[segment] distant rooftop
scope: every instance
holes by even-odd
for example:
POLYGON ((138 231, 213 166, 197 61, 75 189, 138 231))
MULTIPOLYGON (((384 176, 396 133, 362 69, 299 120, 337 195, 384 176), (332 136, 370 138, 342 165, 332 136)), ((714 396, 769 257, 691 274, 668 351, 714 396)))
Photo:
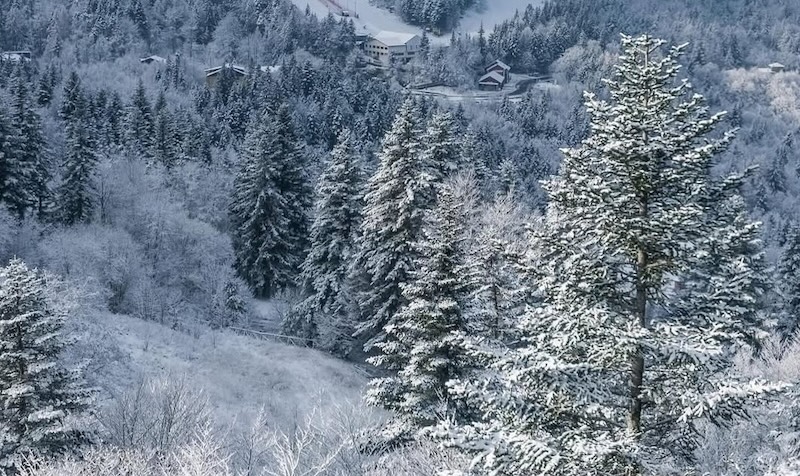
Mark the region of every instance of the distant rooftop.
POLYGON ((0 60, 4 61, 17 62, 30 61, 32 55, 29 50, 20 50, 18 51, 5 51, 0 53, 0 60))
POLYGON ((211 76, 217 74, 224 69, 230 69, 239 74, 243 75, 247 75, 248 71, 246 67, 229 63, 223 65, 210 68, 204 70, 207 76, 211 76))
POLYGON ((372 36, 374 39, 388 46, 403 46, 413 39, 416 35, 412 33, 393 32, 387 31, 382 31, 372 36))
POLYGON ((152 55, 144 58, 140 58, 140 62, 145 63, 150 63, 154 62, 165 63, 167 62, 167 59, 157 55, 152 55))
POLYGON ((496 71, 491 71, 480 78, 479 84, 492 84, 496 83, 499 84, 503 84, 506 78, 500 73, 496 71))
POLYGON ((489 64, 486 68, 486 70, 493 68, 495 65, 499 66, 504 70, 508 71, 511 70, 511 67, 505 63, 498 59, 489 64))

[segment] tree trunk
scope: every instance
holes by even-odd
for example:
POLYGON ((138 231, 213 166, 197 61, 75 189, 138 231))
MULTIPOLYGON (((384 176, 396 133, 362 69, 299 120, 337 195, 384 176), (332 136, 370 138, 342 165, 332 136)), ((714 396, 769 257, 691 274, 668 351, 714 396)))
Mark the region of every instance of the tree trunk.
MULTIPOLYGON (((642 407, 641 394, 645 364, 641 346, 637 346, 632 357, 629 386, 630 390, 630 406, 627 419, 627 428, 630 434, 635 436, 641 434, 641 421, 642 407)), ((647 304, 647 291, 646 274, 648 263, 648 257, 644 244, 640 243, 638 249, 636 267, 636 293, 633 314, 638 326, 643 329, 647 326, 646 318, 647 304)), ((648 198, 646 193, 641 198, 639 204, 639 214, 643 219, 647 217, 648 198)))

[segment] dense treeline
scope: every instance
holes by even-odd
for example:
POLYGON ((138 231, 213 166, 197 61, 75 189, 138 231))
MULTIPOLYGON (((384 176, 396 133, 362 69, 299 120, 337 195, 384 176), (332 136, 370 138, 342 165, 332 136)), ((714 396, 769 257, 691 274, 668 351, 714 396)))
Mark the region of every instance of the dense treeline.
MULTIPOLYGON (((129 314, 193 333, 204 327, 251 326, 250 296, 288 300, 283 330, 335 355, 368 360, 386 373, 368 391, 368 400, 393 412, 377 439, 390 444, 440 436, 467 453, 482 449, 476 462, 499 474, 527 474, 559 464, 575 473, 634 474, 660 466, 711 471, 710 441, 701 437, 705 417, 730 421, 749 410, 770 419, 785 436, 760 460, 744 454, 715 465, 723 473, 737 467, 762 473, 796 450, 788 398, 771 414, 749 404, 783 388, 751 380, 732 365, 734 352, 748 356, 767 333, 791 342, 798 327, 799 244, 797 218, 800 177, 795 150, 800 104, 797 29, 800 8, 773 0, 690 3, 563 0, 528 9, 489 32, 453 36, 448 49, 425 45, 418 59, 388 71, 367 70, 358 59, 352 23, 329 16, 320 20, 282 0, 90 0, 70 3, 32 0, 0 2, 0 50, 31 48, 34 61, 0 61, 0 259, 17 258, 61 275, 82 294, 80 307, 129 314), (485 64, 498 57, 520 72, 552 73, 557 83, 489 104, 446 104, 404 96, 401 84, 435 81, 470 88, 485 64), (652 31, 686 48, 662 53, 663 63, 648 61, 661 42, 625 36, 619 59, 619 32, 652 31), (637 127, 662 148, 654 157, 637 136, 618 136, 637 127), (706 104, 684 85, 671 89, 682 76, 707 95, 706 104), (783 61, 790 71, 775 74, 759 69, 772 61, 783 61), (222 67, 213 85, 204 83, 205 67, 222 67), (153 53, 165 58, 146 65, 138 60, 153 53), (584 107, 581 90, 596 91, 584 107), (707 113, 728 108, 728 116, 707 113)), ((405 20, 447 30, 470 3, 458 1, 396 2, 405 20)), ((60 331, 59 314, 49 320, 45 282, 18 260, 0 272, 5 287, 27 279, 38 318, 60 331)), ((23 430, 2 428, 14 443, 0 455, 4 461, 31 446, 23 430)), ((81 386, 63 414, 84 409, 81 386)), ((60 354, 61 341, 41 352, 60 354)), ((61 454, 58 441, 44 456, 61 454)))

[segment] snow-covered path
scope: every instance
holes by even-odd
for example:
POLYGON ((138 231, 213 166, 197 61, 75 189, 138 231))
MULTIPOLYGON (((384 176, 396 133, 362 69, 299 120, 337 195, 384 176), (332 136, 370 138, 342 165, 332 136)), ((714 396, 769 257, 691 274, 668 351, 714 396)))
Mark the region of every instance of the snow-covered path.
MULTIPOLYGON (((337 0, 341 7, 351 12, 358 14, 358 18, 353 18, 358 34, 372 34, 382 31, 407 32, 421 35, 422 31, 420 28, 404 23, 398 16, 386 10, 376 7, 367 0, 337 0)), ((494 25, 512 17, 517 10, 523 11, 528 4, 540 5, 544 0, 483 0, 480 4, 466 13, 456 31, 461 32, 474 33, 478 31, 482 22, 487 31, 491 30, 494 25)), ((327 16, 329 12, 339 13, 330 9, 330 4, 323 0, 291 0, 295 5, 303 11, 308 6, 312 12, 321 17, 327 16)), ((431 35, 430 39, 433 44, 447 44, 450 38, 449 34, 439 37, 431 35)))

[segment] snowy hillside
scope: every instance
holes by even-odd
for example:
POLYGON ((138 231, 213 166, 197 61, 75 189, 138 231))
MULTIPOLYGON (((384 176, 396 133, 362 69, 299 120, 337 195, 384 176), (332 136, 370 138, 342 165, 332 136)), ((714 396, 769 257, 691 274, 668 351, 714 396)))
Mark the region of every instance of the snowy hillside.
MULTIPOLYGON (((422 29, 405 23, 395 14, 384 9, 377 7, 366 0, 341 0, 337 3, 345 9, 358 14, 358 18, 353 18, 357 33, 371 34, 381 31, 392 31, 422 34, 422 29)), ((488 32, 494 25, 512 17, 517 10, 522 11, 530 4, 539 5, 543 0, 484 0, 467 13, 461 21, 457 32, 473 33, 478 32, 482 23, 488 32)), ((323 17, 330 13, 339 14, 338 9, 328 0, 291 0, 301 10, 308 8, 318 16, 323 17)), ((432 36, 430 41, 434 44, 443 44, 449 42, 449 34, 441 37, 432 36)))
POLYGON ((464 32, 471 33, 478 32, 482 23, 486 31, 491 31, 494 25, 498 24, 505 20, 512 18, 517 11, 523 12, 529 4, 537 6, 545 2, 542 0, 483 0, 478 6, 469 11, 462 19, 459 26, 459 30, 464 32))
POLYGON ((81 325, 82 338, 79 349, 83 357, 91 357, 93 361, 89 374, 92 383, 103 390, 102 395, 116 394, 129 388, 142 376, 151 379, 167 378, 172 381, 186 376, 195 390, 205 393, 217 421, 229 422, 235 419, 247 421, 263 407, 268 421, 276 427, 287 427, 315 408, 324 413, 329 406, 358 402, 367 379, 354 366, 317 351, 237 335, 227 331, 202 330, 200 335, 193 336, 172 330, 159 324, 121 315, 101 315, 81 325))

